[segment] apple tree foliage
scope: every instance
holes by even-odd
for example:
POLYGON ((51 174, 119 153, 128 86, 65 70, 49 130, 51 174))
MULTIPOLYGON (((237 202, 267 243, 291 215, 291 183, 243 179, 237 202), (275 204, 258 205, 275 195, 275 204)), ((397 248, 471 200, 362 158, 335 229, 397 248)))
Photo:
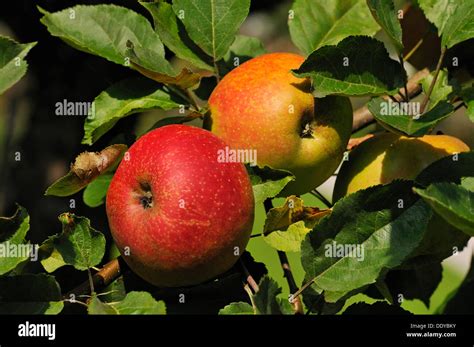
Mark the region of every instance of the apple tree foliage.
MULTIPOLYGON (((58 314, 67 306, 81 301, 89 314, 161 314, 176 312, 181 293, 214 292, 233 286, 244 293, 238 301, 222 303, 216 314, 291 314, 297 313, 336 314, 405 313, 400 298, 419 299, 427 305, 442 278, 441 260, 464 247, 469 237, 474 235, 474 153, 469 152, 444 158, 430 165, 413 180, 400 180, 359 191, 323 208, 305 206, 302 197, 288 196, 282 206, 272 207, 270 203, 294 177, 291 172, 248 166, 257 207, 267 204, 264 228, 257 234, 281 256, 285 252, 299 252, 305 275, 304 283, 290 284, 291 300, 281 295, 285 283, 279 283, 268 276, 264 264, 256 263, 247 252, 242 258, 244 269, 237 266, 211 283, 175 291, 151 287, 125 271, 101 287, 96 272, 107 267, 118 252, 108 251, 110 241, 109 233, 96 230, 88 218, 66 212, 58 216, 62 231, 46 239, 36 250, 41 269, 31 265, 32 257, 0 256, 0 313, 58 314), (441 240, 427 249, 423 249, 428 223, 437 216, 463 233, 449 240, 441 240), (65 292, 55 278, 54 273, 67 266, 85 273, 86 290, 65 292), (334 243, 359 246, 364 250, 363 261, 346 253, 330 258, 325 253, 334 243), (357 303, 347 308, 346 300, 361 293, 376 300, 372 305, 357 303), (126 281, 139 282, 134 286, 126 285, 126 281), (304 307, 297 308, 297 302, 302 299, 304 307), (250 276, 254 285, 244 282, 250 276)), ((124 118, 155 109, 175 112, 154 125, 150 130, 165 125, 204 121, 207 112, 206 101, 214 87, 224 75, 243 62, 267 51, 259 38, 240 35, 239 29, 249 13, 251 0, 174 0, 170 1, 142 1, 143 14, 116 5, 76 6, 52 13, 39 7, 42 22, 51 35, 80 51, 98 56, 137 72, 135 77, 114 83, 95 98, 94 109, 85 120, 82 143, 92 146, 124 118), (178 67, 167 58, 172 55, 185 62, 178 67)), ((460 107, 466 107, 470 120, 474 120, 473 78, 458 80, 450 74, 446 54, 457 45, 474 38, 474 2, 461 0, 418 0, 417 4, 442 42, 438 65, 420 84, 425 106, 417 117, 407 114, 385 115, 380 106, 383 100, 409 101, 406 88, 408 77, 403 64, 405 50, 403 37, 407 34, 400 23, 405 11, 391 0, 294 0, 288 12, 288 30, 294 45, 306 58, 300 68, 291 72, 297 76, 311 78, 315 98, 333 95, 370 98, 367 107, 377 122, 390 131, 412 137, 424 136, 460 107)), ((65 197, 83 191, 83 202, 91 208, 103 206, 107 189, 118 163, 127 153, 127 145, 112 143, 105 149, 81 153, 72 164, 70 172, 47 188, 45 195, 65 197)), ((0 93, 4 93, 27 72, 26 54, 36 43, 20 44, 7 37, 0 37, 0 93)), ((4 251, 11 245, 29 245, 29 214, 19 204, 14 216, 0 218, 0 241, 4 251)), ((464 299, 472 301, 472 270, 465 283, 448 297, 437 313, 458 312, 464 299)))

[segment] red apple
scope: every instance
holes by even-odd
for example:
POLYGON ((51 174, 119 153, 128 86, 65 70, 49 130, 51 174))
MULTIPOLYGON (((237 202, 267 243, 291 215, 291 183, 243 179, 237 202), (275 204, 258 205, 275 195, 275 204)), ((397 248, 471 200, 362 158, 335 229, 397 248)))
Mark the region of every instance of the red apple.
POLYGON ((106 209, 112 235, 124 259, 133 271, 147 281, 157 286, 175 287, 197 284, 213 278, 231 268, 245 249, 249 239, 254 219, 254 201, 251 183, 243 163, 223 162, 218 161, 218 153, 227 146, 221 139, 206 130, 184 125, 169 125, 149 132, 133 144, 119 166, 109 187, 106 200, 106 209))

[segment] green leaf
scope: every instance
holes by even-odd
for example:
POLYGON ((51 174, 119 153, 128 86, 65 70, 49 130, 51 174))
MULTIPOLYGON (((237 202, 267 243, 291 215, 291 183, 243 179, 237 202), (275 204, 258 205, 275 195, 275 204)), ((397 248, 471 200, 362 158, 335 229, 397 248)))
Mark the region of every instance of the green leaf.
POLYGON ((164 57, 164 46, 146 18, 126 8, 114 5, 99 5, 89 6, 79 5, 54 13, 50 13, 40 8, 39 9, 44 15, 41 21, 52 35, 60 38, 68 44, 79 50, 102 57, 115 63, 126 66, 128 65, 126 50, 126 44, 129 40, 135 45, 139 45, 153 51, 159 56, 164 57))
POLYGON ((157 301, 152 297, 150 293, 146 292, 142 292, 132 291, 127 294, 124 300, 117 303, 109 304, 112 306, 121 314, 125 314, 129 315, 134 314, 166 314, 166 307, 164 301, 157 301))
POLYGON ((29 255, 33 246, 29 244, 25 244, 25 238, 30 226, 29 224, 30 218, 25 208, 18 206, 14 215, 10 217, 0 217, 0 276, 14 269, 19 264, 29 258, 29 255), (26 250, 28 255, 18 253, 18 251, 22 249, 26 250), (16 253, 12 253, 13 250, 16 253))
MULTIPOLYGON (((120 276, 110 284, 101 291, 103 292, 99 295, 104 302, 112 302, 121 301, 125 299, 127 293, 126 292, 124 276, 120 276)), ((116 252, 119 254, 118 250, 114 244, 116 252)), ((109 258, 110 260, 110 255, 109 258)))
POLYGON ((175 85, 183 89, 189 88, 199 83, 200 75, 199 75, 184 67, 178 75, 169 62, 158 53, 145 47, 141 47, 140 45, 134 45, 131 41, 127 41, 127 55, 130 59, 130 63, 132 67, 143 75, 157 82, 168 84, 175 85))
POLYGON ((474 123, 474 87, 472 86, 462 90, 460 95, 463 101, 467 106, 467 112, 468 116, 472 123, 473 121, 474 123))
POLYGON ((246 167, 251 179, 255 201, 255 205, 262 203, 265 199, 277 196, 287 184, 295 179, 294 175, 289 172, 289 171, 273 169, 267 166, 263 168, 247 166, 246 167))
POLYGON ((9 38, 0 35, 0 95, 9 88, 21 79, 27 70, 28 64, 24 59, 27 54, 36 44, 35 42, 24 44, 20 44, 9 38))
POLYGON ((101 301, 98 297, 97 295, 93 295, 89 301, 88 304, 88 314, 93 315, 113 315, 118 314, 114 308, 110 305, 101 301))
POLYGON ((52 276, 44 274, 27 274, 25 275, 0 277, 0 314, 57 314, 63 309, 63 304, 59 285, 52 276))
POLYGON ((327 215, 331 211, 317 208, 307 207, 303 206, 303 201, 299 198, 295 196, 291 196, 286 199, 284 206, 273 208, 267 213, 264 227, 263 238, 268 244, 279 251, 290 252, 299 252, 301 243, 304 239, 306 235, 323 216, 327 215))
POLYGON ((257 310, 257 314, 262 314, 266 315, 273 314, 282 314, 282 310, 280 304, 278 300, 277 295, 281 293, 282 289, 278 286, 277 282, 267 276, 264 276, 259 283, 259 290, 254 296, 254 302, 257 310))
POLYGON ((441 37, 441 45, 450 48, 458 43, 462 42, 474 37, 474 5, 472 1, 458 0, 418 0, 419 5, 425 14, 429 21, 433 23, 437 27, 439 36, 441 37))
MULTIPOLYGON (((448 97, 453 91, 453 87, 449 85, 448 80, 448 73, 446 69, 444 69, 439 71, 439 74, 434 86, 432 92, 430 96, 429 110, 434 108, 437 104, 443 101, 446 101, 448 97)), ((422 80, 421 83, 424 92, 426 95, 428 91, 434 77, 434 72, 433 72, 422 80)))
POLYGON ((414 251, 407 263, 409 266, 413 260, 418 258, 418 256, 433 258, 440 262, 456 253, 464 248, 469 240, 469 236, 444 220, 441 216, 436 213, 434 213, 428 225, 427 230, 430 230, 425 235, 424 239, 419 246, 416 251, 414 251))
POLYGON ((435 211, 449 223, 469 235, 474 237, 474 192, 470 191, 459 185, 453 183, 443 182, 438 183, 433 183, 425 189, 414 188, 414 191, 422 197, 433 209, 435 211))
POLYGON ((234 40, 237 32, 240 26, 248 15, 250 4, 250 0, 173 0, 173 8, 177 16, 183 23, 189 36, 197 45, 215 61, 220 60, 227 52, 234 40))
POLYGON ((48 238, 41 246, 41 262, 46 271, 51 272, 64 265, 71 265, 78 270, 86 270, 99 264, 103 257, 105 252, 105 238, 103 234, 91 227, 89 219, 69 213, 63 213, 58 217, 62 224, 62 233, 48 238))
POLYGON ((307 55, 319 48, 326 45, 335 45, 345 38, 352 35, 362 35, 373 36, 380 28, 376 21, 372 17, 364 0, 335 0, 331 1, 323 0, 296 0, 293 4, 288 21, 289 29, 292 41, 303 53, 307 55))
POLYGON ((306 277, 312 280, 314 289, 318 291, 324 290, 325 299, 329 302, 336 302, 347 293, 376 282, 384 270, 395 268, 403 262, 421 242, 432 214, 431 209, 411 191, 412 181, 395 181, 385 186, 380 185, 356 192, 340 200, 334 205, 332 213, 321 220, 307 236, 302 245, 302 265, 306 272, 306 277))
POLYGON ((394 4, 392 0, 367 0, 367 4, 374 18, 384 30, 395 45, 396 49, 400 54, 403 50, 402 33, 401 27, 394 4))
POLYGON ((474 177, 463 177, 461 180, 461 186, 469 191, 474 192, 474 177))
POLYGON ((234 302, 228 305, 227 305, 219 311, 219 315, 253 315, 255 314, 254 310, 251 305, 245 302, 234 302))
POLYGON ((277 230, 264 237, 264 239, 269 245, 277 250, 287 252, 300 252, 301 243, 304 239, 306 235, 311 229, 306 227, 304 221, 299 221, 292 224, 284 231, 277 230))
POLYGON ((326 46, 315 50, 297 70, 293 70, 297 77, 312 77, 316 97, 320 97, 332 94, 348 96, 359 96, 389 94, 394 94, 403 86, 406 79, 406 75, 400 63, 389 58, 388 53, 382 42, 363 36, 354 36, 343 39, 337 46, 326 46))
POLYGON ((128 315, 143 314, 166 314, 166 307, 164 301, 157 301, 147 292, 132 291, 127 294, 124 300, 112 303, 104 303, 96 296, 92 297, 88 304, 88 313, 93 315, 98 314, 128 315))
POLYGON ((371 100, 367 105, 374 118, 389 130, 396 132, 400 132, 404 135, 413 136, 422 136, 426 134, 436 126, 439 122, 448 117, 453 113, 454 109, 450 103, 443 101, 439 103, 433 108, 427 112, 421 115, 417 113, 420 110, 410 110, 410 106, 417 105, 414 103, 398 103, 378 97, 371 100))
POLYGON ((83 193, 83 199, 85 204, 90 207, 97 207, 101 205, 105 202, 106 194, 111 181, 113 177, 113 174, 105 174, 100 176, 89 184, 86 188, 83 193))
POLYGON ((291 303, 290 303, 288 299, 281 298, 277 297, 277 301, 280 307, 280 310, 283 315, 295 315, 295 310, 291 303))
POLYGON ((455 290, 447 297, 446 301, 440 308, 441 312, 438 313, 442 314, 462 314, 471 315, 474 310, 474 298, 472 294, 474 291, 474 261, 471 259, 470 269, 460 287, 455 290))
POLYGON ((127 146, 122 144, 115 144, 105 148, 100 152, 84 152, 77 156, 74 163, 71 166, 69 173, 55 181, 51 186, 47 188, 45 195, 62 197, 74 194, 81 190, 98 177, 116 168, 120 162, 127 149, 127 146))
POLYGON ((81 143, 91 145, 94 143, 108 131, 121 119, 129 115, 151 109, 158 108, 165 110, 171 110, 185 104, 185 101, 171 94, 156 82, 140 77, 123 80, 111 86, 97 96, 94 101, 95 113, 87 118, 84 125, 84 136, 81 143))
POLYGON ((386 277, 385 280, 390 290, 391 295, 396 299, 401 293, 404 299, 412 300, 413 299, 420 299, 428 308, 430 304, 430 298, 438 286, 442 278, 442 270, 441 261, 421 261, 413 262, 407 269, 396 269, 389 272, 386 277))
POLYGON ((431 164, 418 174, 415 180, 420 186, 426 187, 435 182, 451 182, 460 183, 462 177, 474 177, 474 152, 471 151, 447 156, 438 160, 431 164))
POLYGON ((159 35, 163 43, 178 57, 191 63, 198 68, 213 71, 213 67, 206 62, 210 59, 209 58, 189 37, 181 21, 179 21, 173 11, 172 5, 162 1, 157 2, 140 2, 150 13, 154 19, 155 30, 159 35))
POLYGON ((236 67, 240 65, 253 58, 266 53, 266 51, 262 43, 258 38, 241 35, 237 35, 234 42, 230 47, 229 50, 225 55, 219 65, 219 70, 222 76, 229 72, 236 67))

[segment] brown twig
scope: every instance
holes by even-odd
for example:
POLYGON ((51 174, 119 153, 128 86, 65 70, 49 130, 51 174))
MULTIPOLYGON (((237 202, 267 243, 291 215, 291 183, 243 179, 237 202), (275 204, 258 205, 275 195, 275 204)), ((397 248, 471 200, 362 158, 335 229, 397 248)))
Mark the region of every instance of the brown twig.
MULTIPOLYGON (((403 98, 405 102, 408 102, 409 100, 409 96, 407 88, 407 81, 405 80, 403 88, 404 88, 403 94, 402 94, 400 89, 399 93, 403 98)), ((400 63, 402 67, 404 66, 404 62, 403 55, 404 54, 400 53, 399 58, 400 63)))
POLYGON ((257 283, 252 276, 245 265, 242 259, 240 257, 239 261, 242 268, 243 272, 245 276, 246 284, 250 286, 255 294, 257 292, 259 291, 259 287, 257 283))
MULTIPOLYGON (((286 253, 282 251, 278 251, 279 258, 284 274, 289 286, 290 293, 298 292, 298 286, 297 286, 292 273, 286 253)), ((300 298, 299 297, 291 301, 291 305, 292 303, 295 313, 296 314, 304 314, 303 306, 300 298)))
MULTIPOLYGON (((292 273, 286 253, 278 250, 278 255, 283 272, 288 284, 290 292, 293 293, 298 291, 298 286, 297 286, 292 273)), ((290 301, 296 314, 304 314, 303 305, 300 298, 296 297, 290 301)), ((271 199, 266 199, 264 203, 265 210, 267 214, 273 206, 271 199)), ((291 298, 294 296, 290 296, 291 298)))
POLYGON ((373 134, 369 134, 361 137, 353 138, 350 139, 346 148, 348 151, 352 150, 362 143, 363 142, 374 136, 373 134))
POLYGON ((91 286, 96 290, 102 289, 107 286, 122 274, 118 258, 111 261, 104 265, 100 271, 92 275, 90 279, 84 282, 64 295, 64 299, 69 300, 71 297, 76 298, 82 295, 89 294, 91 293, 91 286))
POLYGON ((422 115, 428 103, 430 97, 435 85, 445 56, 447 51, 447 47, 443 47, 438 61, 434 76, 429 87, 429 89, 427 93, 424 98, 420 108, 420 112, 422 115))
MULTIPOLYGON (((373 121, 374 117, 365 105, 354 112, 353 117, 353 121, 352 132, 355 132, 373 121)), ((421 70, 416 73, 408 80, 407 84, 408 100, 415 96, 421 92, 421 87, 419 83, 422 79, 429 75, 429 71, 426 67, 425 69, 421 70)), ((404 99, 399 95, 394 96, 399 102, 404 99)), ((386 99, 389 99, 388 95, 383 97, 386 99)))

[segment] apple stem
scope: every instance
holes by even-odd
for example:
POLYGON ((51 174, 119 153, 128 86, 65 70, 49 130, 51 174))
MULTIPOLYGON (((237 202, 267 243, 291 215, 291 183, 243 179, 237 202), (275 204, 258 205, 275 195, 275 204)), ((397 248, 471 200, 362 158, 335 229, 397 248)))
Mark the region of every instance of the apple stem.
POLYGON ((423 114, 435 85, 445 56, 447 51, 447 47, 446 46, 442 48, 440 56, 437 65, 434 76, 429 87, 429 89, 424 98, 421 105, 420 109, 420 113, 423 114))
POLYGON ((213 63, 215 72, 215 76, 218 84, 220 81, 220 74, 218 66, 216 61, 214 59, 213 63))
POLYGON ((191 108, 197 112, 201 111, 194 96, 189 89, 179 88, 181 87, 176 87, 171 85, 167 85, 168 88, 176 94, 176 95, 190 103, 191 108))
POLYGON ((419 48, 423 42, 425 37, 426 37, 429 32, 429 30, 427 30, 423 36, 415 45, 403 58, 404 61, 406 61, 410 59, 411 57, 417 50, 419 48))
POLYGON ((95 293, 93 280, 92 278, 92 274, 90 268, 87 269, 88 275, 88 277, 90 289, 91 295, 95 293))
POLYGON ((198 105, 197 101, 193 92, 189 89, 185 89, 184 91, 189 100, 191 104, 194 108, 197 113, 198 111, 199 113, 200 109, 198 105))
MULTIPOLYGON (((281 266, 289 287, 290 293, 298 292, 298 287, 294 278, 289 262, 288 258, 285 252, 281 251, 277 251, 281 266)), ((291 300, 289 300, 293 307, 295 314, 304 314, 303 307, 300 297, 293 297, 293 295, 290 295, 291 300)), ((267 214, 273 208, 273 204, 271 199, 265 199, 264 204, 265 210, 267 214)))

